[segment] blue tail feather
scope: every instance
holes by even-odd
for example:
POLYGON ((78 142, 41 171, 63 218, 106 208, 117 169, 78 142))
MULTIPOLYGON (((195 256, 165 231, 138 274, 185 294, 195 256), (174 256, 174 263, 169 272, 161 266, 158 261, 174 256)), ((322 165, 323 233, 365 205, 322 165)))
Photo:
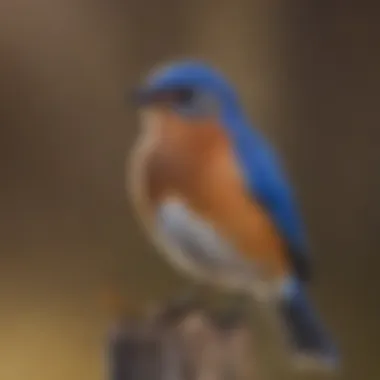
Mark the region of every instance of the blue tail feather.
POLYGON ((295 279, 291 279, 284 287, 282 302, 280 309, 281 316, 298 353, 305 357, 310 357, 318 360, 332 367, 338 366, 338 355, 336 346, 321 322, 318 317, 309 300, 302 283, 295 279))

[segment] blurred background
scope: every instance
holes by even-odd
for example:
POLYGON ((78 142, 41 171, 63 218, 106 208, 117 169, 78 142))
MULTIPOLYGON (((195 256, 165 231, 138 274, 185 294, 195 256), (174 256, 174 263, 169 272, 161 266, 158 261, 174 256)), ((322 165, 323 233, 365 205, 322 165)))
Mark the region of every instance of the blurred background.
POLYGON ((315 257, 316 275, 310 291, 341 345, 345 361, 344 380, 380 378, 380 308, 378 267, 380 263, 379 202, 380 187, 379 26, 375 12, 366 6, 343 4, 334 6, 313 0, 288 2, 259 0, 226 2, 199 0, 188 2, 173 0, 149 1, 123 0, 2 0, 0 6, 0 171, 2 178, 0 192, 0 378, 6 380, 104 380, 104 336, 107 326, 107 317, 99 302, 100 290, 112 276, 126 294, 141 304, 154 297, 165 299, 182 280, 158 257, 135 223, 124 190, 125 158, 136 134, 135 112, 125 101, 125 90, 137 84, 149 68, 157 63, 179 57, 202 58, 220 68, 237 86, 252 118, 280 151, 297 190, 310 233, 315 257))

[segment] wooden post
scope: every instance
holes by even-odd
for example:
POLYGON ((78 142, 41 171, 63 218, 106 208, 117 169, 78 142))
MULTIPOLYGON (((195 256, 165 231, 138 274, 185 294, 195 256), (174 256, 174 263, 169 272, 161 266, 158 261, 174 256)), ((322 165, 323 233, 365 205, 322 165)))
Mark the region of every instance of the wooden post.
POLYGON ((126 318, 119 321, 110 333, 109 342, 109 380, 250 380, 254 379, 254 361, 252 335, 248 325, 242 320, 236 320, 228 326, 220 324, 217 318, 200 309, 186 312, 173 318, 164 312, 148 313, 143 318, 137 319, 126 318))

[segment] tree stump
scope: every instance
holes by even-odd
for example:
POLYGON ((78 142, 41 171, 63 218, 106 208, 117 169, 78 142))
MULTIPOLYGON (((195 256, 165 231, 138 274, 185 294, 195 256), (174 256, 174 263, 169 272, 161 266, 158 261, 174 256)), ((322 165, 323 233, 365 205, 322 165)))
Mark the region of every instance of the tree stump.
POLYGON ((242 318, 236 318, 228 320, 222 320, 221 315, 209 313, 201 309, 188 310, 181 314, 169 312, 164 308, 158 312, 149 312, 140 319, 123 318, 110 330, 108 355, 109 365, 109 380, 250 380, 254 379, 255 371, 252 336, 248 323, 242 318))

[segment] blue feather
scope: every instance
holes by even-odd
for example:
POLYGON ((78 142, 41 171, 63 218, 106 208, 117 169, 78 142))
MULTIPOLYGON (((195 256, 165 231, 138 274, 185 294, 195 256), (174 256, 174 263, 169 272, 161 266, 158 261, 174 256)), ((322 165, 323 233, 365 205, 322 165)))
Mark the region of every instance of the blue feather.
POLYGON ((279 306, 279 312, 290 339, 295 346, 296 352, 302 355, 318 357, 327 365, 332 368, 339 366, 339 356, 338 349, 330 335, 314 309, 302 284, 295 279, 291 278, 284 284, 282 301, 279 306))
MULTIPOLYGON (((235 124, 231 136, 235 150, 235 153, 239 161, 243 171, 247 187, 252 196, 261 204, 272 219, 288 247, 288 252, 296 274, 302 280, 308 280, 310 275, 310 257, 309 259, 305 228, 292 189, 279 160, 275 152, 257 130, 253 130, 249 127, 242 123, 241 127, 235 124)), ((231 123, 237 122, 226 119, 225 123, 227 129, 231 131, 231 123)))

